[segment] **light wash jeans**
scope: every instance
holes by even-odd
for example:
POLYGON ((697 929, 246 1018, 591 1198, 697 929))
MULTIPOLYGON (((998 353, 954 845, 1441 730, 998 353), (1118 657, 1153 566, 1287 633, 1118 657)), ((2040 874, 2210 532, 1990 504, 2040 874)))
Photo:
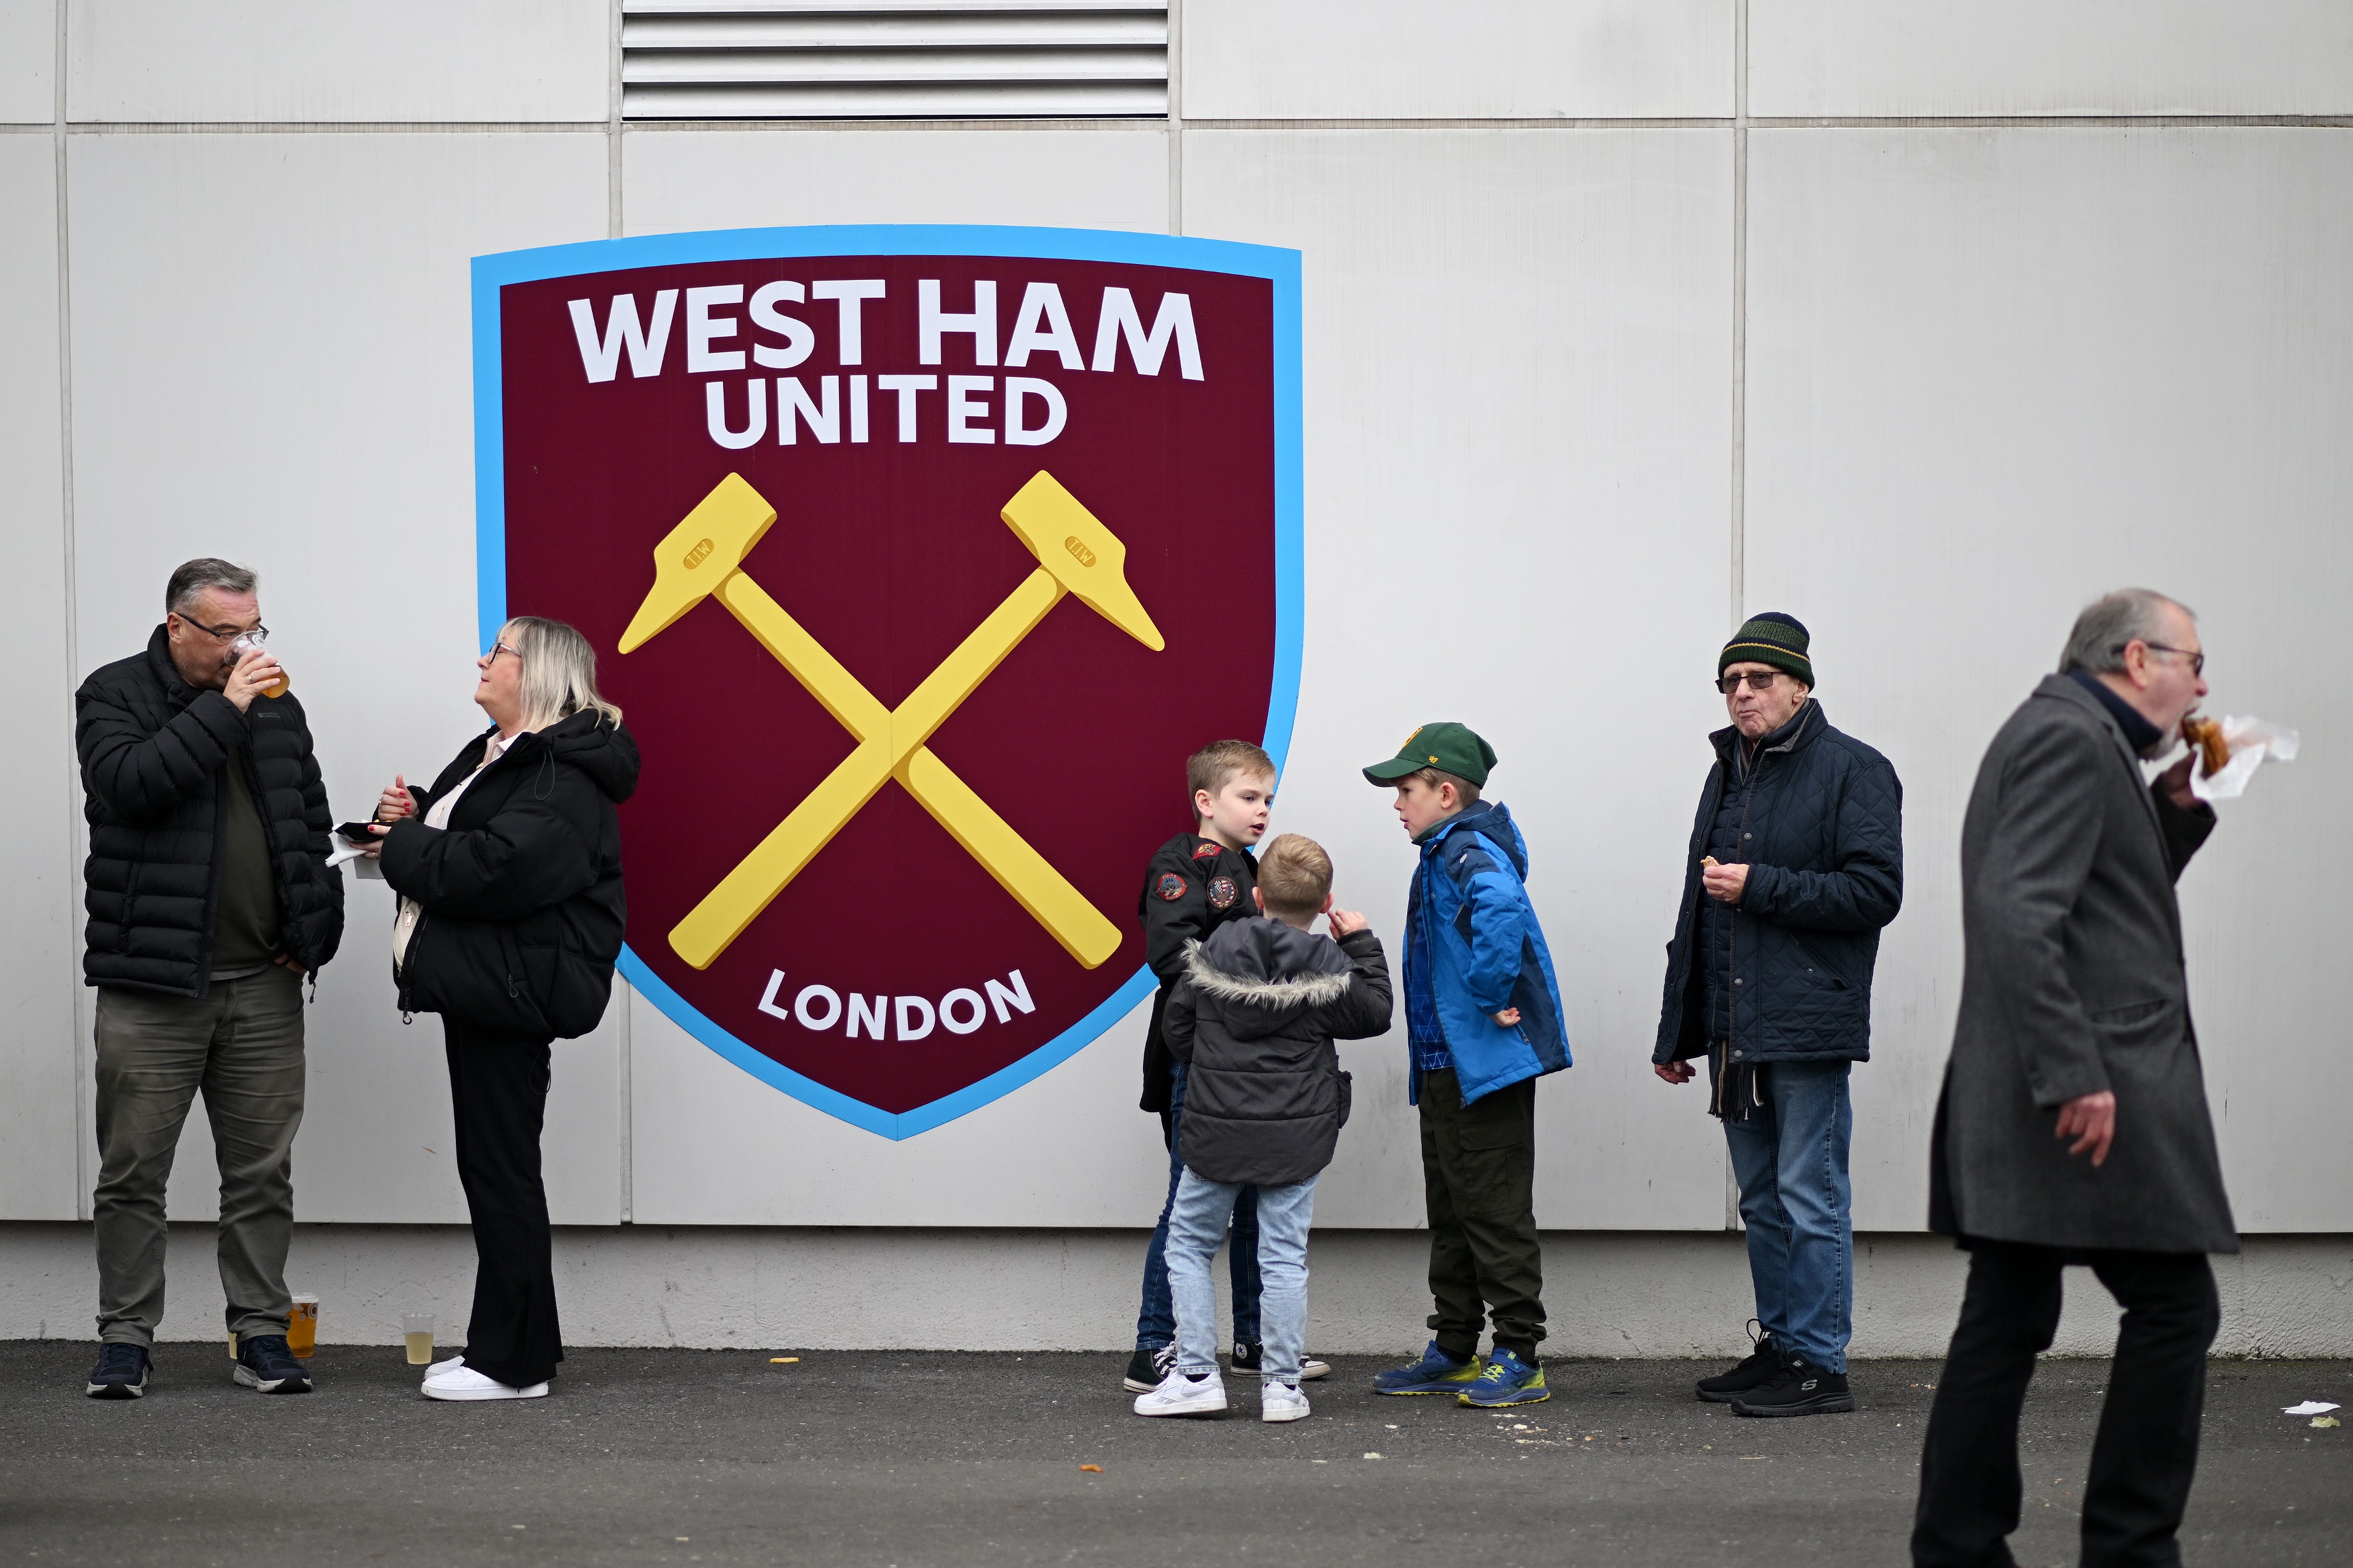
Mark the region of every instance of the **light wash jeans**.
MULTIPOLYGON (((1306 1310, 1307 1251, 1315 1177, 1294 1184, 1257 1187, 1258 1252, 1263 1380, 1296 1385, 1302 1367, 1306 1310)), ((1216 1302, 1209 1268, 1244 1185, 1208 1181, 1187 1166, 1181 1177, 1171 1213, 1166 1251, 1166 1269, 1176 1317, 1177 1369, 1192 1376, 1216 1371, 1216 1302)))
MULTIPOLYGON (((1168 1147, 1171 1163, 1164 1206, 1148 1244, 1135 1344, 1138 1349, 1156 1352, 1176 1341, 1176 1321, 1165 1257, 1170 1218, 1183 1173, 1183 1118, 1188 1076, 1185 1063, 1173 1065, 1168 1147)), ((1238 1343, 1260 1344, 1260 1288, 1254 1188, 1243 1187, 1235 1205, 1232 1221, 1233 1247, 1229 1262, 1233 1298, 1235 1340, 1238 1343)))
POLYGON ((1746 1121, 1726 1121, 1725 1128, 1740 1197, 1758 1321, 1778 1347, 1828 1371, 1843 1373, 1851 1334, 1853 1272, 1849 1153, 1852 1128, 1848 1060, 1774 1062, 1758 1069, 1760 1103, 1746 1121))

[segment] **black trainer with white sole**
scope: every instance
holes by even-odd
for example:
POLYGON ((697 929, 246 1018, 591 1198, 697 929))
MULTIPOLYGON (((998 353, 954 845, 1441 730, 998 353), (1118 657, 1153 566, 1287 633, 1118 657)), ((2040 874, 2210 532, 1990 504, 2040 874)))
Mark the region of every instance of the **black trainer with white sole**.
POLYGON ((1177 1352, 1174 1344, 1156 1347, 1139 1346, 1134 1352, 1126 1369, 1123 1383, 1124 1388, 1130 1393, 1145 1394, 1155 1391, 1174 1368, 1177 1352))
POLYGON ((1796 1416, 1850 1412, 1855 1407, 1846 1374, 1821 1368, 1793 1353, 1787 1356, 1779 1372, 1767 1383, 1731 1401, 1731 1409, 1737 1415, 1760 1417, 1796 1416))
POLYGON ((312 1384, 306 1364, 291 1355, 285 1337, 277 1335, 240 1336, 233 1373, 236 1383, 265 1394, 286 1394, 312 1393, 312 1384))
MULTIPOLYGON (((1262 1373, 1263 1344, 1236 1341, 1230 1352, 1230 1368, 1239 1373, 1262 1373)), ((1303 1356, 1299 1381, 1312 1381, 1327 1376, 1331 1370, 1329 1363, 1311 1356, 1303 1356)))
POLYGON ((147 1349, 140 1345, 111 1342, 102 1343, 96 1363, 89 1375, 86 1392, 90 1397, 102 1399, 136 1399, 143 1396, 153 1360, 147 1349))

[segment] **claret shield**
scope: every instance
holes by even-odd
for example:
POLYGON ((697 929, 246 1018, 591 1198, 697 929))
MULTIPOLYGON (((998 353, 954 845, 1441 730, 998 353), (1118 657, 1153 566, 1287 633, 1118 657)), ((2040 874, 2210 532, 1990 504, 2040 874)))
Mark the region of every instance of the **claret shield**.
POLYGON ((1150 992, 1134 914, 1145 859, 1189 820, 1181 761, 1206 741, 1239 735, 1284 753, 1298 680, 1300 528, 1298 254, 1216 241, 1085 231, 959 227, 750 229, 607 241, 478 258, 474 267, 480 612, 485 637, 514 613, 561 617, 586 633, 646 758, 641 787, 621 814, 630 915, 624 975, 691 1035, 774 1088, 881 1135, 909 1137, 1018 1089, 1086 1045, 1150 992))

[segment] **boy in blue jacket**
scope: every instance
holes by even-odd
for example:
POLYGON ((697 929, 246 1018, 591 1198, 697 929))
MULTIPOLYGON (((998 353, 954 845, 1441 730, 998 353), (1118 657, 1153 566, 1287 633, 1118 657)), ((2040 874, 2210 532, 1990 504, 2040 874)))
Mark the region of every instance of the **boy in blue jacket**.
POLYGON ((1540 1246, 1533 1211, 1535 1079, 1571 1065, 1559 996, 1545 940, 1524 887, 1527 847, 1504 807, 1480 799, 1496 754, 1483 739, 1460 723, 1434 723, 1414 731, 1397 756, 1363 770, 1370 783, 1396 788, 1396 812, 1421 853, 1409 896, 1404 963, 1406 1006, 1431 1239, 1432 1340, 1418 1362, 1378 1374, 1375 1392, 1394 1394, 1456 1394, 1461 1405, 1495 1408, 1549 1398, 1535 1346, 1545 1334, 1540 1246), (1477 1348, 1486 1316, 1493 1314, 1493 1354, 1482 1363, 1477 1348))

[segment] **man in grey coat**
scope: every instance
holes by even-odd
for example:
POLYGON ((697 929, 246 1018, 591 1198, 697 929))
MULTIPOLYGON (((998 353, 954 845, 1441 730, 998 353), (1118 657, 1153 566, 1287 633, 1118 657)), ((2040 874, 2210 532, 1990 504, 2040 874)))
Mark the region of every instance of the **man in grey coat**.
POLYGON ((1965 961, 1958 1019, 1932 1143, 1931 1225, 1972 1252, 1967 1291, 1928 1425, 1912 1547, 1915 1564, 2008 1566, 2021 1500, 2016 1426, 2037 1354, 2053 1341, 2065 1265, 2085 1263, 2125 1310, 2084 1498, 2083 1564, 2178 1564, 2176 1534, 2195 1468, 2207 1352, 2220 1321, 2209 1253, 2237 1251, 2190 1021, 2175 881, 2215 821, 2189 788, 2192 753, 2147 785, 2139 761, 2166 752, 2206 689, 2200 640, 2190 611, 2156 593, 2132 589, 2101 598, 2079 616, 2061 663, 2000 731, 1983 761, 1962 826, 1965 961))

